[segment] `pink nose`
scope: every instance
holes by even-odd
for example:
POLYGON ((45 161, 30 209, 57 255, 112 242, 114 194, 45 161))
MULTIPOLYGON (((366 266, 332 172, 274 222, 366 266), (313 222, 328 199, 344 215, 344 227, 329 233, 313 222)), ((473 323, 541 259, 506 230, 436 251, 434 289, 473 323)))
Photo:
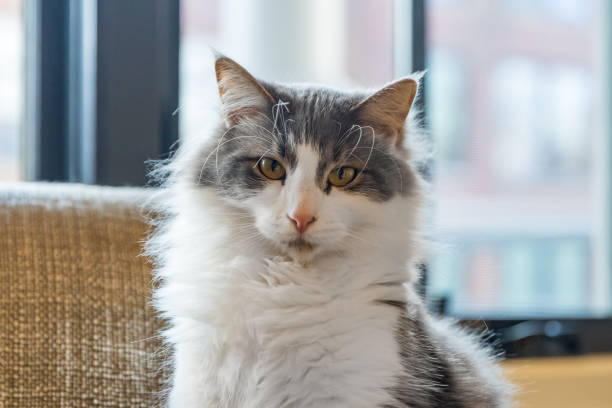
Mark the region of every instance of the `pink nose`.
POLYGON ((299 233, 305 232, 310 225, 316 221, 316 218, 310 214, 296 213, 288 216, 289 220, 294 224, 299 233))

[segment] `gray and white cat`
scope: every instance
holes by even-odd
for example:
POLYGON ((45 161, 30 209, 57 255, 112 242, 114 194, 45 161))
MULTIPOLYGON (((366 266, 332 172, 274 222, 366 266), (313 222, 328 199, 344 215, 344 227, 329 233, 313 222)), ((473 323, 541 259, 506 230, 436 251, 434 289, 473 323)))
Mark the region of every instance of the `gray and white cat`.
POLYGON ((413 289, 418 252, 420 211, 423 201, 423 183, 416 170, 410 128, 405 122, 417 93, 418 76, 401 79, 373 93, 340 91, 310 86, 287 86, 257 80, 233 60, 219 55, 214 62, 223 111, 217 129, 207 140, 187 139, 163 170, 168 178, 155 206, 164 216, 147 248, 155 259, 160 285, 155 294, 155 306, 170 324, 164 335, 173 350, 173 376, 167 404, 173 408, 218 407, 272 408, 339 407, 508 407, 509 390, 491 354, 473 338, 450 323, 430 316, 413 289))

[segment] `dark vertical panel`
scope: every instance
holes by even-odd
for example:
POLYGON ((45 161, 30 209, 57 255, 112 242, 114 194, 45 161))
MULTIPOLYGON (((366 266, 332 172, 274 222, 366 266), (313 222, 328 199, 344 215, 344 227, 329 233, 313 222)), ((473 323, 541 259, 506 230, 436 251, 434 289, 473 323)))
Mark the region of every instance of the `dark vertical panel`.
POLYGON ((36 121, 33 135, 30 135, 33 153, 30 159, 34 161, 33 176, 38 180, 63 181, 67 177, 66 154, 66 117, 67 107, 65 99, 66 85, 66 74, 65 61, 66 57, 67 19, 67 3, 63 0, 36 0, 32 12, 36 14, 34 20, 39 26, 37 35, 32 45, 37 47, 39 53, 36 61, 30 61, 36 66, 30 67, 34 73, 32 77, 34 90, 36 115, 31 119, 36 121))
POLYGON ((167 156, 173 146, 178 140, 179 119, 177 110, 179 102, 179 60, 180 24, 180 0, 168 1, 159 1, 158 23, 160 40, 158 48, 158 55, 160 86, 161 122, 162 139, 160 152, 163 156, 167 156))
POLYGON ((141 185, 145 183, 145 161, 158 158, 178 136, 177 118, 171 115, 176 108, 178 96, 178 2, 159 0, 106 0, 98 2, 97 97, 97 124, 96 128, 97 152, 96 181, 101 184, 116 185, 141 185))
POLYGON ((426 33, 425 20, 426 14, 425 0, 412 0, 412 23, 411 21, 413 43, 412 46, 412 59, 413 71, 421 71, 425 69, 426 45, 426 33))
MULTIPOLYGON (((412 49, 411 53, 412 69, 414 71, 423 71, 426 67, 426 9, 425 0, 412 0, 412 19, 411 23, 412 39, 412 49)), ((417 107, 424 113, 424 107, 426 102, 425 97, 426 94, 424 89, 425 83, 423 81, 420 98, 417 102, 417 107)))

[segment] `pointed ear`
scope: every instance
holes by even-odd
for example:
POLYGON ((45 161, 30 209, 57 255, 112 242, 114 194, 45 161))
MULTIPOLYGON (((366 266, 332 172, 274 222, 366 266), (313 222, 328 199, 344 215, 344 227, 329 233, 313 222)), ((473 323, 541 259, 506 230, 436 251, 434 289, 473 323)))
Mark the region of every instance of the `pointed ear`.
POLYGON ((353 108, 356 113, 360 125, 369 125, 384 133, 382 137, 389 139, 389 142, 396 146, 401 146, 403 142, 405 121, 416 96, 418 88, 417 80, 410 78, 405 78, 394 82, 368 97, 353 108))
POLYGON ((250 119, 254 120, 261 119, 261 114, 266 115, 268 114, 274 101, 274 99, 266 89, 249 73, 241 66, 231 59, 221 55, 216 55, 215 68, 218 87, 224 114, 230 125, 235 125, 245 120, 250 119))

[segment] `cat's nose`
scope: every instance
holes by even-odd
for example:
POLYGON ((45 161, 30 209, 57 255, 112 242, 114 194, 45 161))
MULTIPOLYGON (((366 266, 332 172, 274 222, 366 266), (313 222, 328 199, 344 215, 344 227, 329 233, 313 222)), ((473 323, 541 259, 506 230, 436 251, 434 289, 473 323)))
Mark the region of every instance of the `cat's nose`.
POLYGON ((308 213, 295 213, 289 214, 287 216, 291 222, 292 222, 299 233, 304 233, 310 225, 316 221, 316 218, 312 214, 308 213))

